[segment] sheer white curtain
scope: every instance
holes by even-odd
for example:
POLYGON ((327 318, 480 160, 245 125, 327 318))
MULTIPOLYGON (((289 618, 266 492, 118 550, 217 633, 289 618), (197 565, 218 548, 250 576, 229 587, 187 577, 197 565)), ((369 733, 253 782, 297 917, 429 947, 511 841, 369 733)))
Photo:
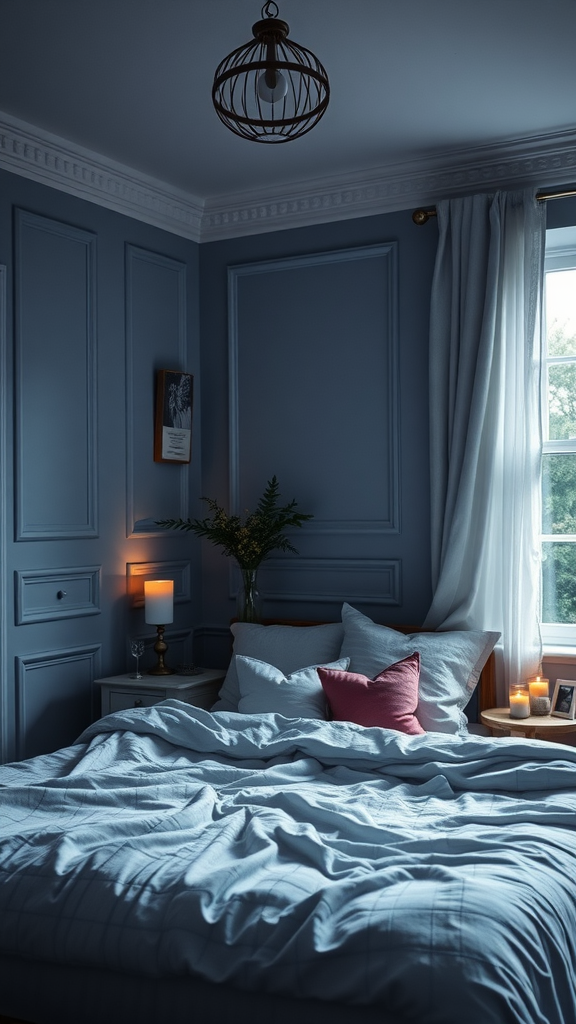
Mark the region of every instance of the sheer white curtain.
POLYGON ((498 704, 507 704, 508 683, 536 673, 542 656, 539 623, 539 564, 541 428, 539 391, 540 371, 540 308, 545 240, 545 210, 533 190, 469 197, 437 203, 439 242, 432 293, 430 337, 430 408, 432 568, 433 599, 425 624, 430 628, 478 628, 498 630, 502 635, 498 704))

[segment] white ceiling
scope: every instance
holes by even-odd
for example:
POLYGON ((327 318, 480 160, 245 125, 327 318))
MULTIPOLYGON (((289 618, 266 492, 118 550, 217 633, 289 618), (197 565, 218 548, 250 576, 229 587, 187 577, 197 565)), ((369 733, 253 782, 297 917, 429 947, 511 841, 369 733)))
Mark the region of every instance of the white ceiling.
POLYGON ((399 170, 474 164, 475 154, 526 153, 552 142, 562 148, 564 168, 557 180, 576 179, 576 0, 278 0, 280 16, 290 24, 290 38, 313 50, 328 70, 332 96, 325 116, 309 135, 279 146, 253 143, 236 137, 221 124, 211 105, 211 86, 216 65, 230 51, 251 38, 251 25, 260 18, 261 0, 0 0, 0 111, 37 128, 213 205, 247 190, 267 195, 310 183, 380 179, 399 170), (573 168, 566 170, 568 153, 575 152, 573 168))

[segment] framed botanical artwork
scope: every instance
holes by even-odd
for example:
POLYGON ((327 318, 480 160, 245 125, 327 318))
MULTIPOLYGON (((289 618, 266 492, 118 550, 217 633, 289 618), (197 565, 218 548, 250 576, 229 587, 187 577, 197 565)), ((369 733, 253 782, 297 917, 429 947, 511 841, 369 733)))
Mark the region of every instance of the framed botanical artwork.
POLYGON ((181 371, 159 370, 156 377, 155 429, 154 434, 154 462, 189 463, 191 458, 192 413, 193 401, 193 375, 181 371))
POLYGON ((576 718, 576 681, 560 679, 557 679, 555 685, 552 701, 551 714, 554 716, 570 719, 576 718))

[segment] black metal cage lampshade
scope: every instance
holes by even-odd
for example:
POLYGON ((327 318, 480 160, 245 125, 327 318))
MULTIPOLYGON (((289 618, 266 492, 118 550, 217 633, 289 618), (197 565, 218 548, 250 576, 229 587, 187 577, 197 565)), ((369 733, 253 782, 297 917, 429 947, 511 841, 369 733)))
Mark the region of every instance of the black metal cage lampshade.
POLYGON ((213 102, 218 116, 231 131, 248 140, 267 143, 286 142, 304 135, 316 125, 326 111, 329 99, 329 81, 324 67, 311 51, 288 40, 289 25, 277 17, 279 7, 271 0, 262 8, 262 19, 253 25, 254 40, 236 49, 223 60, 216 70, 212 92, 213 102))

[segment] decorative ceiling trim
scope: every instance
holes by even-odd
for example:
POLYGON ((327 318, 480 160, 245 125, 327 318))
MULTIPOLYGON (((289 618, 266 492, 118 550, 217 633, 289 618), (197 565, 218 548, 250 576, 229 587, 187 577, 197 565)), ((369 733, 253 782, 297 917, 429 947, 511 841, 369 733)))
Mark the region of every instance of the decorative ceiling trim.
POLYGON ((283 191, 270 189, 206 200, 202 229, 202 241, 208 241, 386 213, 430 205, 443 198, 500 188, 552 187, 576 182, 576 130, 553 135, 519 140, 505 144, 456 151, 437 157, 424 157, 418 161, 336 178, 301 183, 283 191))
POLYGON ((192 240, 200 241, 203 201, 196 197, 13 117, 0 111, 0 167, 39 182, 192 240))
POLYGON ((446 153, 356 173, 296 184, 202 199, 0 112, 0 167, 197 242, 205 242, 392 212, 433 204, 440 198, 499 188, 539 187, 548 188, 576 182, 576 130, 446 153))

